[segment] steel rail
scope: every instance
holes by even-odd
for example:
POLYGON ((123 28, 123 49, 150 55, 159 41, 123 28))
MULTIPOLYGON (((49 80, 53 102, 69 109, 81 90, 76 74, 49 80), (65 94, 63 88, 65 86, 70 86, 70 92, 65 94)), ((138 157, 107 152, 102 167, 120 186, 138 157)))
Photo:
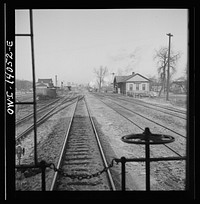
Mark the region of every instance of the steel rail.
MULTIPOLYGON (((141 127, 135 123, 127 117, 125 116, 115 109, 100 99, 99 98, 100 101, 113 110, 123 117, 125 118, 132 123, 142 130, 144 131, 144 128, 141 127)), ((181 155, 170 147, 168 145, 164 144, 163 144, 165 147, 169 149, 173 152, 180 157, 184 157, 181 155)))
MULTIPOLYGON (((62 148, 61 149, 58 162, 56 166, 57 169, 59 169, 61 164, 64 152, 66 145, 70 130, 71 130, 72 123, 74 116, 77 106, 77 104, 79 99, 78 96, 74 107, 74 108, 72 116, 70 120, 70 122, 67 130, 65 134, 65 137, 62 148)), ((58 174, 57 170, 54 174, 50 189, 50 191, 53 191, 55 186, 56 181, 58 174)))
MULTIPOLYGON (((187 111, 181 110, 175 108, 165 107, 161 105, 157 104, 154 104, 142 101, 142 103, 149 105, 154 106, 161 108, 165 110, 167 110, 181 114, 186 115, 187 111)), ((140 102, 139 100, 138 102, 140 102)))
POLYGON ((149 121, 154 123, 172 132, 186 139, 186 136, 183 135, 167 127, 163 125, 148 118, 144 116, 143 115, 136 112, 132 110, 121 105, 117 103, 112 100, 113 103, 131 112, 135 114, 140 116, 141 117, 147 119, 145 120, 149 120, 149 121))
MULTIPOLYGON (((117 99, 127 102, 132 103, 134 102, 134 106, 135 104, 141 106, 148 108, 150 108, 159 112, 160 112, 176 117, 184 120, 188 119, 186 117, 182 117, 178 115, 172 114, 174 113, 166 112, 167 110, 172 112, 176 112, 180 114, 184 114, 185 115, 186 113, 179 112, 171 109, 166 108, 152 104, 151 104, 144 102, 138 103, 138 100, 137 102, 135 101, 131 101, 121 98, 117 97, 117 99), (164 109, 165 111, 155 108, 156 107, 158 107, 164 109)), ((113 99, 115 97, 109 96, 109 98, 113 99)))
MULTIPOLYGON (((59 110, 55 112, 53 112, 54 110, 64 103, 63 101, 62 103, 55 107, 54 107, 44 115, 37 121, 37 126, 39 125, 53 115, 57 112, 59 111, 61 110, 59 110)), ((23 137, 31 131, 32 131, 33 127, 34 129, 34 124, 30 126, 24 131, 16 137, 16 141, 17 141, 23 137)), ((69 106, 74 104, 74 102, 70 103, 72 104, 67 104, 64 108, 68 107, 69 106)), ((75 99, 75 98, 71 100, 69 101, 71 101, 75 99)), ((76 98, 78 98, 77 96, 76 98)), ((68 100, 67 102, 69 102, 68 100)))
MULTIPOLYGON (((45 104, 40 108, 37 110, 37 114, 45 110, 45 108, 49 108, 46 106, 48 106, 52 105, 60 100, 61 99, 56 99, 56 100, 47 104, 45 104)), ((33 113, 31 113, 27 115, 21 119, 17 120, 15 123, 15 125, 17 125, 21 123, 25 120, 31 117, 32 115, 33 117, 33 113)))
MULTIPOLYGON (((146 105, 154 106, 155 108, 155 106, 165 110, 167 110, 181 114, 185 115, 187 112, 185 111, 174 108, 166 107, 162 106, 162 105, 150 103, 139 100, 135 98, 134 99, 130 98, 124 98, 116 96, 116 97, 113 95, 105 95, 108 96, 114 98, 116 98, 120 100, 123 100, 129 102, 133 102, 135 103, 136 101, 137 105, 139 101, 139 105, 142 103, 146 105), (133 101, 130 101, 131 100, 133 101)), ((96 93, 94 94, 99 95, 101 94, 97 94, 96 93)), ((100 95, 103 96, 104 96, 104 95, 100 95)), ((155 110, 157 110, 156 108, 155 110)))
MULTIPOLYGON (((65 151, 66 145, 71 128, 75 112, 76 112, 78 101, 84 99, 88 113, 92 126, 94 131, 98 146, 100 150, 100 153, 104 163, 105 167, 108 167, 108 165, 104 155, 103 150, 101 146, 95 126, 90 114, 88 106, 84 96, 83 96, 76 101, 76 105, 75 105, 71 119, 67 130, 65 136, 65 140, 64 140, 62 148, 60 154, 58 162, 56 166, 57 169, 59 169, 61 165, 62 160, 64 151, 65 151)), ((55 187, 56 182, 58 174, 57 170, 54 174, 54 176, 51 184, 50 191, 53 191, 55 187)), ((116 190, 111 174, 109 170, 109 168, 107 171, 109 180, 112 190, 116 190)))
MULTIPOLYGON (((99 135, 98 134, 93 120, 91 116, 91 112, 89 108, 86 100, 84 96, 84 99, 88 113, 90 120, 92 124, 92 125, 95 135, 98 145, 103 161, 106 168, 108 168, 108 163, 107 163, 104 152, 103 151, 103 147, 102 149, 101 143, 99 139, 99 135)), ((109 168, 107 171, 107 172, 110 184, 113 191, 117 190, 116 189, 115 184, 114 186, 114 181, 113 181, 109 168)))

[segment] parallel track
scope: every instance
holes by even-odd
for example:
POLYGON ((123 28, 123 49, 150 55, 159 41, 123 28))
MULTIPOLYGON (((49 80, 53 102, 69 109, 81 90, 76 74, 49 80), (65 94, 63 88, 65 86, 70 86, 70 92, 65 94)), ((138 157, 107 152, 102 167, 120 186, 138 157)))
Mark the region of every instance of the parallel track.
MULTIPOLYGON (((44 105, 38 109, 37 110, 37 114, 42 113, 40 112, 46 111, 44 110, 50 108, 48 107, 56 103, 60 100, 61 101, 63 97, 56 99, 52 101, 49 103, 45 102, 47 101, 42 101, 42 105, 43 103, 44 105)), ((16 120, 15 124, 16 126, 20 124, 33 117, 33 113, 32 113, 25 115, 23 118, 16 120)), ((72 94, 68 94, 67 97, 66 96, 63 102, 65 102, 73 100, 73 99, 77 97, 75 96, 74 95, 74 91, 72 94)))
POLYGON ((152 104, 145 102, 140 101, 138 100, 130 101, 125 99, 119 98, 117 98, 117 99, 125 101, 130 103, 134 103, 134 105, 137 105, 142 106, 146 108, 150 108, 157 111, 173 116, 178 118, 186 120, 186 113, 187 112, 183 111, 177 109, 166 107, 156 104, 152 104), (176 114, 178 113, 179 115, 176 114))
MULTIPOLYGON (((45 104, 41 107, 38 109, 37 110, 37 114, 43 111, 50 106, 54 104, 60 100, 60 99, 61 98, 57 99, 52 102, 45 104)), ((22 123, 28 119, 32 117, 33 117, 33 113, 31 113, 24 116, 24 117, 16 121, 15 124, 16 126, 22 123)))
MULTIPOLYGON (((97 130, 95 127, 93 120, 90 114, 90 111, 85 98, 83 98, 76 101, 70 123, 66 132, 65 137, 58 162, 56 168, 61 170, 69 174, 73 174, 77 176, 91 175, 108 166, 99 138, 97 130)), ((108 175, 102 174, 97 177, 96 176, 89 179, 85 179, 81 180, 77 179, 67 178, 59 173, 55 172, 52 182, 50 190, 58 190, 56 191, 65 190, 115 190, 115 186, 109 169, 106 171, 108 175)))
MULTIPOLYGON (((160 112, 176 117, 184 120, 188 119, 186 117, 186 111, 181 110, 179 109, 163 106, 164 105, 154 104, 150 103, 135 99, 122 97, 111 95, 106 95, 104 96, 109 97, 111 99, 116 99, 124 101, 129 103, 132 104, 155 110, 159 112, 160 112)), ((104 95, 98 94, 94 94, 103 97, 104 95)))
MULTIPOLYGON (((179 136, 180 136, 185 139, 186 137, 183 135, 171 129, 148 118, 136 112, 121 105, 112 101, 112 105, 113 104, 117 105, 120 109, 129 111, 130 112, 136 114, 145 119, 150 121, 155 124, 161 126, 161 127, 166 129, 178 135, 179 136)), ((126 119, 136 126, 140 129, 144 131, 144 128, 139 125, 132 120, 128 117, 123 114, 117 109, 110 105, 104 101, 100 99, 99 98, 99 97, 97 98, 104 104, 113 110, 126 119)), ((166 144, 164 144, 165 147, 174 153, 178 156, 182 157, 183 156, 185 155, 181 155, 177 150, 175 150, 168 145, 166 144)))
MULTIPOLYGON (((37 120, 37 126, 38 126, 44 122, 50 117, 56 113, 64 108, 66 108, 66 107, 71 105, 76 102, 75 101, 73 102, 77 97, 73 98, 69 100, 65 99, 60 103, 46 112, 42 117, 37 120), (65 103, 67 102, 71 102, 71 103, 66 105, 60 109, 59 107, 65 103), (58 109, 58 110, 55 109, 59 108, 58 109)), ((34 129, 34 124, 31 125, 23 131, 23 132, 16 136, 16 141, 17 143, 22 139, 29 133, 34 129)))
MULTIPOLYGON (((164 128, 180 136, 181 137, 186 138, 186 136, 180 133, 169 128, 165 126, 160 123, 156 122, 153 120, 137 112, 132 110, 133 109, 127 108, 126 107, 121 105, 117 103, 116 104, 116 99, 114 102, 113 98, 109 100, 112 100, 112 103, 122 108, 127 110, 128 111, 133 113, 151 122, 164 128)), ((108 104, 107 104, 103 101, 101 100, 104 104, 108 106, 108 104)))

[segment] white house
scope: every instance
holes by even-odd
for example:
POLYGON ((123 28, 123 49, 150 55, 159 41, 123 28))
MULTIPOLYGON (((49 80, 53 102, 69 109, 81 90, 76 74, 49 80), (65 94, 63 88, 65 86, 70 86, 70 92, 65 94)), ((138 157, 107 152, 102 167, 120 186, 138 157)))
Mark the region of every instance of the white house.
POLYGON ((147 78, 138 73, 136 73, 132 72, 132 74, 127 76, 115 76, 114 81, 114 88, 116 93, 119 93, 129 95, 133 95, 138 94, 143 95, 149 92, 150 90, 150 80, 147 78))

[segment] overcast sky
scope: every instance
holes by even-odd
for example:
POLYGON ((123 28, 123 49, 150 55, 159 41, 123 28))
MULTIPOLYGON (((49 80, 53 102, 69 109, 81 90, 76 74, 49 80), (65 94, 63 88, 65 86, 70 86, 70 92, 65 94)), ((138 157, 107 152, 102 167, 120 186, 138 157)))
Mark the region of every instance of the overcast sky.
MULTIPOLYGON (((101 66, 107 66, 110 76, 113 72, 117 75, 119 69, 129 74, 134 71, 139 73, 147 77, 157 75, 157 67, 156 62, 152 59, 156 51, 162 46, 168 46, 168 39, 167 33, 172 33, 172 49, 176 51, 181 51, 182 55, 177 65, 177 72, 175 78, 183 75, 184 70, 186 66, 187 54, 187 9, 130 9, 74 10, 58 10, 50 9, 48 10, 33 10, 33 20, 35 59, 36 79, 41 78, 52 78, 55 83, 55 74, 58 78, 58 82, 64 81, 64 85, 68 82, 83 83, 87 83, 94 80, 95 77, 93 69, 101 66)), ((31 58, 30 37, 16 37, 16 78, 32 80, 31 69, 31 58)), ((29 33, 29 11, 23 10, 16 10, 16 23, 15 25, 16 33, 29 33)))

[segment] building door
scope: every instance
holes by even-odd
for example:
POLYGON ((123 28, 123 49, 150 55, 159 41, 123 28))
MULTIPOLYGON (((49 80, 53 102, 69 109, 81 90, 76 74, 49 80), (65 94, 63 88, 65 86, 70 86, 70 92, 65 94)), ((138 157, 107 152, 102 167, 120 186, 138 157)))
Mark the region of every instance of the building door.
POLYGON ((136 83, 136 90, 139 90, 139 83, 136 83))
POLYGON ((142 84, 142 90, 144 90, 145 92, 146 88, 146 84, 142 84))
POLYGON ((130 84, 129 87, 129 91, 133 91, 133 84, 130 84))

